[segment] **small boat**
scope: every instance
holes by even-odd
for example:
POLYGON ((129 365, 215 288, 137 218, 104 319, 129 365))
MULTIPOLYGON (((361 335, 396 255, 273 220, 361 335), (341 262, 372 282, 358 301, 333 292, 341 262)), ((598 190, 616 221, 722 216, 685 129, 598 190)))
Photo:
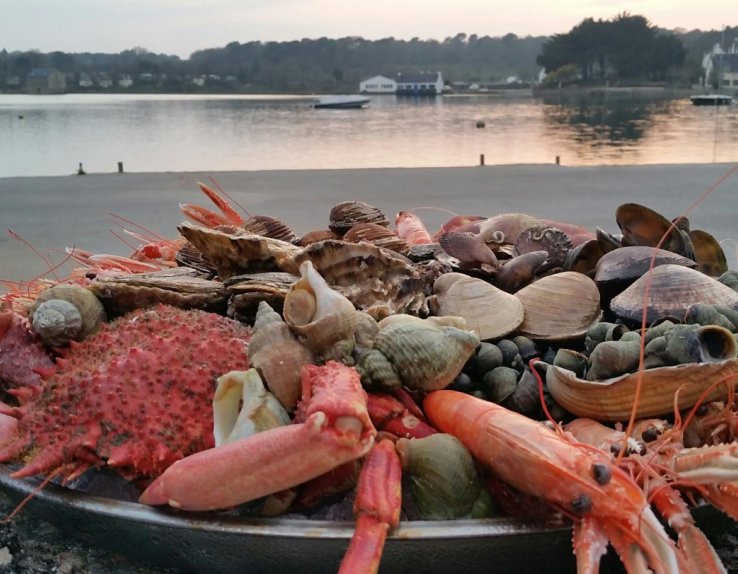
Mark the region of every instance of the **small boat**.
POLYGON ((363 107, 370 103, 370 98, 357 95, 335 95, 331 96, 325 96, 319 97, 314 101, 313 106, 315 108, 332 109, 355 109, 363 107))
POLYGON ((695 95, 690 97, 691 102, 695 105, 700 106, 710 106, 729 105, 733 102, 733 97, 729 95, 719 94, 705 94, 701 95, 695 95))

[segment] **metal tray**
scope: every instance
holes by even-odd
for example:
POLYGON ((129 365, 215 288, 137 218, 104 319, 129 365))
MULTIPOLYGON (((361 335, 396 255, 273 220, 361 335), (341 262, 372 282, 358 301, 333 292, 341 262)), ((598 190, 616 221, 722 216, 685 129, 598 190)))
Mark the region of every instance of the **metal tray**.
MULTIPOLYGON (((353 523, 284 519, 252 519, 185 513, 90 495, 51 484, 35 494, 25 509, 85 544, 123 554, 154 566, 214 574, 274 572, 328 573, 336 572, 353 532, 353 523)), ((435 573, 493 571, 497 574, 523 572, 575 572, 575 560, 572 553, 570 527, 557 524, 535 523, 512 519, 403 522, 386 541, 380 572, 412 572, 435 573)), ((11 480, 8 468, 0 466, 0 487, 15 503, 19 502, 38 487, 39 480, 11 480)), ((610 552, 603 562, 602 572, 621 572, 618 561, 610 552)), ((713 522, 716 512, 708 508, 697 510, 699 522, 713 522), (709 513, 701 519, 699 512, 703 510, 709 513)))

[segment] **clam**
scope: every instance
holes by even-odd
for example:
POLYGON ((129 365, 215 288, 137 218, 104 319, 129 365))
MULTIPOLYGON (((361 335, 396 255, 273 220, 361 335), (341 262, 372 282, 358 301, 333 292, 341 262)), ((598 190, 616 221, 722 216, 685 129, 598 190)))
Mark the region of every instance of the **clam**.
POLYGON ((653 260, 653 268, 665 264, 680 265, 693 268, 697 266, 696 262, 691 259, 667 250, 646 246, 628 246, 615 249, 603 255, 598 262, 595 268, 594 279, 600 290, 603 308, 607 308, 611 299, 620 293, 637 279, 645 274, 651 267, 653 260))
POLYGON ((584 337, 589 327, 600 319, 601 314, 599 290, 593 280, 585 275, 574 272, 561 272, 537 280, 514 294, 522 303, 524 311, 524 319, 518 330, 519 334, 524 335, 536 341, 561 342, 584 337))
POLYGON ((389 220, 379 209, 367 203, 360 201, 345 201, 336 205, 331 209, 329 219, 330 217, 329 229, 341 236, 347 232, 350 228, 359 223, 372 223, 380 225, 384 227, 389 227, 389 220))
POLYGON ((549 392, 562 407, 576 416, 593 418, 604 421, 624 421, 630 417, 634 401, 636 386, 639 382, 641 386, 637 414, 639 418, 668 416, 673 414, 675 407, 681 410, 692 407, 699 401, 727 400, 728 387, 733 388, 738 380, 738 358, 712 363, 691 363, 656 368, 595 382, 577 378, 573 372, 553 365, 549 366, 546 372, 546 381, 549 392), (714 384, 720 381, 725 384, 714 384))
POLYGON ((448 232, 440 235, 439 240, 439 244, 444 251, 449 255, 457 259, 463 267, 478 268, 485 270, 493 271, 499 268, 499 262, 493 251, 483 242, 476 236, 471 233, 461 232, 448 232))
POLYGON ((411 389, 426 392, 443 388, 451 383, 474 352, 480 341, 475 333, 454 327, 442 325, 432 320, 415 318, 410 320, 392 321, 382 324, 370 350, 363 355, 357 366, 362 376, 362 384, 388 389, 404 385, 411 389))
POLYGON ((509 293, 514 293, 532 282, 539 276, 539 272, 547 267, 548 252, 541 250, 518 255, 507 261, 501 266, 495 277, 494 282, 497 287, 509 293))
POLYGON ((359 309, 365 310, 377 305, 386 305, 395 312, 406 312, 415 313, 424 303, 426 292, 426 281, 420 276, 415 267, 407 258, 393 251, 367 243, 354 243, 337 240, 326 240, 308 246, 295 257, 295 263, 299 265, 309 260, 317 272, 334 288, 338 289, 359 309))
POLYGON ((307 260, 300 265, 301 279, 293 285, 284 300, 284 319, 291 329, 301 337, 305 345, 315 354, 326 359, 345 359, 350 356, 355 344, 354 332, 359 321, 358 312, 350 300, 328 286, 325 280, 314 267, 311 261, 307 260))
POLYGON ((313 230, 301 236, 297 243, 299 245, 305 247, 311 244, 328 239, 339 239, 342 237, 330 230, 326 229, 324 230, 313 230))
POLYGON ((688 308, 695 303, 720 304, 734 309, 738 307, 738 293, 714 279, 696 270, 679 265, 665 264, 655 268, 641 277, 611 301, 610 308, 620 318, 635 323, 641 323, 644 306, 644 292, 648 287, 648 299, 645 303, 646 321, 649 324, 660 318, 671 317, 683 318, 688 308))
POLYGON ((474 331, 481 340, 488 340, 503 337, 515 331, 523 321, 523 306, 518 298, 482 280, 457 273, 449 273, 439 277, 434 284, 437 307, 435 314, 439 316, 458 316, 464 318, 468 327, 474 331))
POLYGON ((103 305, 91 290, 82 286, 60 284, 45 290, 39 294, 29 312, 29 319, 32 328, 47 346, 56 347, 68 345, 72 341, 80 341, 98 330, 101 325, 107 318, 103 305))
POLYGON ((237 234, 206 228, 184 222, 178 226, 179 232, 199 249, 217 270, 220 278, 224 280, 241 273, 252 273, 262 271, 280 271, 297 273, 298 266, 294 261, 294 257, 303 250, 289 242, 248 233, 237 234))
POLYGON ((596 239, 592 239, 578 245, 578 246, 569 250, 564 261, 563 269, 567 271, 576 271, 587 275, 593 277, 597 263, 606 252, 601 243, 596 239))
POLYGON ((301 370, 303 366, 315 362, 312 353, 300 342, 280 316, 263 300, 259 305, 254 324, 254 328, 248 349, 250 364, 259 371, 269 389, 284 407, 289 410, 293 410, 301 396, 301 370))

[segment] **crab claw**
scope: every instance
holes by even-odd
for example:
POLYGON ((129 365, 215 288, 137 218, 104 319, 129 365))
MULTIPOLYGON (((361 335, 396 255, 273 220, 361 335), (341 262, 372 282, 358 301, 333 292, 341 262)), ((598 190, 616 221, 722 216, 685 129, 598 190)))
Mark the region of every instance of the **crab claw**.
POLYGON ((152 505, 168 504, 181 509, 198 511, 228 508, 295 486, 320 475, 340 465, 365 455, 373 446, 376 433, 366 410, 366 394, 361 387, 359 375, 353 368, 331 361, 322 366, 306 365, 302 371, 303 402, 306 421, 273 429, 189 456, 173 464, 146 489, 139 499, 141 503, 152 505))

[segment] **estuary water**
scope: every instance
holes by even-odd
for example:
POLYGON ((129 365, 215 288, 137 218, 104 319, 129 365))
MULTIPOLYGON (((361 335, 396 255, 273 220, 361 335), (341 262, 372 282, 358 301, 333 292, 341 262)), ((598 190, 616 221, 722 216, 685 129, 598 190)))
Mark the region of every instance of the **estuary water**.
POLYGON ((356 110, 313 109, 309 96, 87 95, 30 96, 0 94, 0 177, 75 174, 80 161, 87 172, 116 172, 121 161, 126 172, 263 170, 398 167, 434 167, 479 165, 482 154, 486 164, 555 163, 557 156, 562 165, 599 165, 738 162, 738 106, 694 107, 687 98, 637 97, 627 91, 577 97, 550 96, 458 95, 419 99, 374 95, 368 108, 356 110))

